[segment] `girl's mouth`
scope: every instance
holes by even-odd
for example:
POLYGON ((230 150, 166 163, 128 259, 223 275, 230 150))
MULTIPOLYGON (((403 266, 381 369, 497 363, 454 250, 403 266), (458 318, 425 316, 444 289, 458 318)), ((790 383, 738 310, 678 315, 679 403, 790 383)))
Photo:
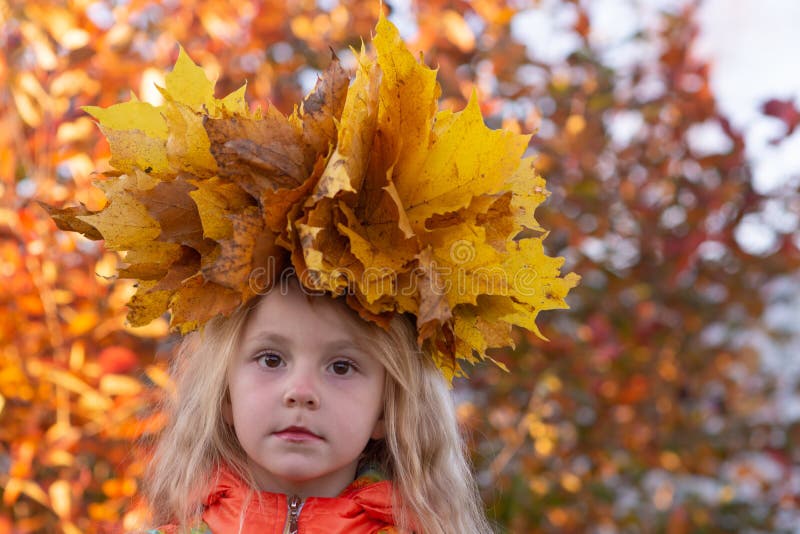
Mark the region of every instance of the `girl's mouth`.
POLYGON ((321 436, 318 435, 303 427, 297 426, 291 426, 274 433, 274 435, 287 441, 298 442, 303 442, 317 440, 322 440, 321 436))

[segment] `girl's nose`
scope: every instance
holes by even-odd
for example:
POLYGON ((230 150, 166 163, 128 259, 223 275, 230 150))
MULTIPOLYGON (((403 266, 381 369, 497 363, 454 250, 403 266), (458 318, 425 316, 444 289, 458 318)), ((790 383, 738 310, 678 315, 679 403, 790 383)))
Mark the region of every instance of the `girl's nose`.
POLYGON ((285 392, 283 399, 284 405, 288 407, 302 407, 314 410, 319 407, 319 397, 309 377, 295 377, 288 386, 285 392))

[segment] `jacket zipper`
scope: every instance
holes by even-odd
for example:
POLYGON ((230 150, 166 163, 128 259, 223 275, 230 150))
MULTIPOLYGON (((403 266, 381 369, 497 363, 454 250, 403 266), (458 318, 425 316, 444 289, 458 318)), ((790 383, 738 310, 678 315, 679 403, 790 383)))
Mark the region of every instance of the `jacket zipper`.
POLYGON ((287 520, 285 532, 288 534, 298 534, 298 517, 304 502, 298 495, 292 495, 287 502, 288 505, 287 520))

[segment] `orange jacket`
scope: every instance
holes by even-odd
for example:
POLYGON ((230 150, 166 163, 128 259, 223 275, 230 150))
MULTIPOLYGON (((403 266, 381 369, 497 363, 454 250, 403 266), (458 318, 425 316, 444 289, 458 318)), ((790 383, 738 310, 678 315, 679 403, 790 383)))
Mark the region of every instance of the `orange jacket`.
MULTIPOLYGON (((378 478, 373 472, 358 477, 336 498, 310 497, 300 503, 295 502, 297 534, 393 534, 401 532, 394 527, 391 482, 378 478)), ((250 489, 248 484, 228 469, 222 469, 215 486, 204 502, 205 508, 202 517, 204 524, 191 532, 221 534, 283 534, 292 521, 288 495, 268 492, 253 492, 250 496, 241 531, 239 530, 240 516, 250 489)), ((152 532, 170 533, 175 531, 175 526, 168 526, 152 532)))

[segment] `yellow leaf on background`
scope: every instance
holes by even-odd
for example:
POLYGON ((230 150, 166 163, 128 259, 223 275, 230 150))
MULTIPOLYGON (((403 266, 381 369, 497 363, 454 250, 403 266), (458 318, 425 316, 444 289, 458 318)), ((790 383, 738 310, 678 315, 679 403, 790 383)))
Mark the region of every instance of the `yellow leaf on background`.
POLYGON ((11 93, 14 100, 14 106, 19 115, 26 124, 33 128, 38 128, 42 122, 42 112, 31 97, 22 91, 12 88, 11 93))
POLYGON ((102 492, 111 498, 129 497, 136 493, 137 485, 135 479, 129 478, 112 478, 114 479, 109 479, 103 482, 102 487, 102 492))
POLYGON ((174 391, 174 384, 169 374, 159 367, 152 365, 146 368, 145 372, 148 378, 155 384, 168 391, 174 391))
POLYGON ((22 492, 22 480, 15 477, 11 477, 4 483, 3 494, 3 504, 7 506, 13 505, 17 500, 22 492))
POLYGON ((42 461, 45 465, 57 467, 72 467, 75 463, 75 456, 66 451, 59 449, 52 449, 47 451, 42 461))
POLYGON ((99 503, 95 502, 89 503, 87 507, 88 514, 90 519, 97 522, 108 522, 115 521, 118 516, 117 505, 110 502, 99 503))
POLYGON ((71 514, 72 504, 72 492, 69 482, 65 480, 57 480, 51 484, 48 490, 52 510, 62 519, 68 518, 71 514))
POLYGON ((80 397, 78 401, 78 406, 82 409, 93 414, 101 414, 107 412, 113 406, 113 402, 109 398, 94 391, 85 391, 80 397))
POLYGON ((49 497, 38 482, 31 480, 25 480, 11 479, 8 484, 11 485, 13 480, 18 480, 19 486, 19 493, 24 494, 45 507, 49 507, 49 497))
POLYGON ((219 116, 223 109, 229 114, 240 114, 245 115, 249 112, 245 98, 246 84, 222 99, 215 99, 214 94, 215 83, 208 78, 204 69, 196 64, 180 45, 178 58, 171 72, 165 76, 165 86, 162 91, 168 99, 186 105, 195 113, 208 113, 215 117, 219 116))
POLYGON ((79 336, 93 329, 97 325, 99 318, 98 314, 93 310, 85 310, 74 315, 69 318, 68 331, 72 336, 79 336))
POLYGON ((167 321, 163 317, 159 317, 144 326, 136 327, 126 323, 123 327, 123 330, 139 338, 160 339, 166 337, 169 332, 169 326, 167 321))
POLYGON ((472 30, 461 14, 452 10, 445 10, 443 14, 443 23, 446 35, 448 40, 453 43, 463 52, 468 52, 474 49, 475 43, 475 36, 472 30))
MULTIPOLYGON (((540 331, 535 321, 539 311, 564 308, 568 307, 564 299, 571 288, 575 287, 581 277, 571 272, 563 277, 559 276, 563 258, 554 258, 547 256, 544 252, 541 239, 524 239, 517 242, 511 241, 508 245, 510 249, 515 249, 512 253, 507 255, 502 265, 506 282, 507 292, 504 296, 512 297, 503 305, 507 310, 499 319, 522 327, 529 330, 542 339, 546 339, 540 331)), ((501 301, 493 300, 495 307, 501 301)))
POLYGON ((61 446, 65 448, 71 447, 80 440, 81 434, 80 430, 74 426, 66 423, 59 423, 57 422, 48 429, 45 435, 45 440, 49 446, 61 446))
POLYGON ((99 389, 103 394, 111 396, 123 395, 124 396, 133 396, 139 394, 142 390, 142 384, 137 380, 129 376, 117 374, 104 374, 100 381, 99 389))
POLYGON ((549 341, 542 333, 536 323, 536 319, 539 311, 532 306, 525 304, 519 303, 506 299, 506 304, 510 304, 512 309, 506 314, 501 317, 502 320, 529 330, 542 340, 549 341))

